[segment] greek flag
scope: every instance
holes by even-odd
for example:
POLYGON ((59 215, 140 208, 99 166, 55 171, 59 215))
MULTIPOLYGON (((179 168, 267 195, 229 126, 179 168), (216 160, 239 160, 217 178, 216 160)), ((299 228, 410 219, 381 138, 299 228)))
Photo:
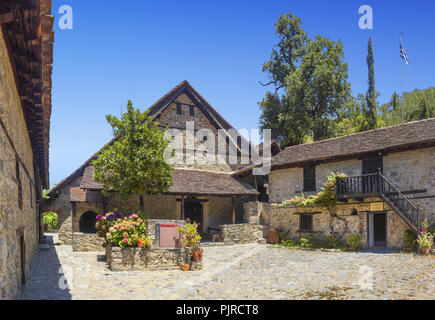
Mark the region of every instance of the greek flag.
POLYGON ((409 63, 407 55, 402 43, 402 39, 400 36, 400 56, 405 62, 408 67, 408 63, 409 63))

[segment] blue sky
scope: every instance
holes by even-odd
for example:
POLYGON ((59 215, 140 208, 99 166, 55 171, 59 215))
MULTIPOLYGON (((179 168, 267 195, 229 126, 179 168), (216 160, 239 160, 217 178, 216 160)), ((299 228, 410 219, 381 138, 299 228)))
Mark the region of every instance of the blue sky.
POLYGON ((166 1, 132 0, 126 1, 104 0, 53 0, 52 12, 55 17, 55 34, 53 84, 53 111, 51 120, 50 181, 52 186, 62 180, 111 139, 111 131, 105 119, 106 114, 119 115, 128 98, 143 110, 183 80, 187 80, 237 129, 253 129, 258 127, 259 110, 257 102, 261 100, 267 90, 257 83, 268 79, 261 71, 262 63, 267 60, 276 41, 273 26, 279 15, 291 12, 302 19, 304 30, 313 38, 317 33, 335 40, 341 39, 344 45, 345 59, 349 66, 349 79, 353 94, 367 91, 366 47, 368 38, 372 35, 374 48, 376 88, 381 94, 379 101, 384 104, 395 91, 400 91, 399 33, 403 31, 403 40, 410 62, 405 70, 404 90, 422 89, 434 85, 435 20, 433 16, 435 5, 434 0, 418 1, 362 1, 346 0, 314 1, 310 0, 264 1, 166 1), (369 4, 373 9, 373 30, 362 30, 358 28, 359 6, 369 4), (61 5, 70 5, 73 10, 73 30, 61 30, 58 26, 60 15, 58 11, 61 5))

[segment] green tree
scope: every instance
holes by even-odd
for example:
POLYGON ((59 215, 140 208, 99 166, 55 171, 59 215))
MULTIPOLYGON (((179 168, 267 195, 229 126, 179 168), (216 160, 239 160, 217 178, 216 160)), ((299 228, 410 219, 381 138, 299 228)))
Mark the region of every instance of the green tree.
POLYGON ((102 149, 92 163, 95 168, 94 179, 104 186, 103 195, 107 196, 110 191, 119 192, 121 197, 125 199, 134 194, 139 195, 141 208, 145 215, 144 194, 158 194, 166 191, 172 184, 172 167, 164 160, 164 154, 168 141, 165 137, 164 132, 158 128, 157 122, 153 122, 147 112, 143 113, 138 109, 133 108, 133 103, 129 100, 127 106, 127 112, 123 113, 120 118, 110 115, 105 117, 112 128, 115 139, 114 143, 102 149))
POLYGON ((402 123, 402 109, 403 107, 404 118, 405 122, 420 120, 430 118, 435 116, 435 87, 431 87, 424 90, 415 89, 413 92, 404 92, 403 96, 396 96, 397 102, 395 103, 396 107, 394 107, 394 97, 388 102, 380 107, 382 119, 384 120, 387 125, 396 125, 402 123))
POLYGON ((366 96, 366 100, 367 108, 366 112, 367 122, 366 120, 367 125, 366 130, 375 129, 377 126, 377 94, 375 88, 374 63, 374 59, 372 41, 371 36, 368 41, 368 45, 367 49, 368 51, 367 57, 368 75, 368 90, 366 96))
POLYGON ((260 129, 272 129, 272 138, 277 140, 282 148, 309 140, 318 140, 332 136, 334 131, 333 124, 339 116, 339 111, 350 97, 350 86, 347 80, 347 63, 343 62, 344 57, 342 41, 335 42, 319 35, 312 41, 303 30, 301 20, 291 14, 281 15, 275 26, 275 32, 279 38, 278 44, 273 48, 270 60, 263 65, 263 71, 268 74, 270 81, 263 86, 274 85, 274 92, 268 91, 265 98, 259 103, 261 111, 260 122, 260 129))

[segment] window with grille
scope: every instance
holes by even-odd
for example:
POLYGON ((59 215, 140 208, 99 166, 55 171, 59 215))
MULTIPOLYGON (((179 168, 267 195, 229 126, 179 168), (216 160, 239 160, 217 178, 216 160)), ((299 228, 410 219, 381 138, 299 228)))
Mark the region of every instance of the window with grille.
POLYGON ((311 214, 301 214, 300 217, 300 222, 299 229, 301 230, 308 231, 312 231, 312 227, 313 217, 311 214))
POLYGON ((310 165, 310 166, 305 167, 303 172, 304 178, 303 184, 304 182, 303 190, 304 192, 311 191, 316 191, 316 186, 315 171, 315 167, 314 165, 310 165))
POLYGON ((182 114, 182 110, 181 103, 176 103, 176 113, 181 115, 182 114))

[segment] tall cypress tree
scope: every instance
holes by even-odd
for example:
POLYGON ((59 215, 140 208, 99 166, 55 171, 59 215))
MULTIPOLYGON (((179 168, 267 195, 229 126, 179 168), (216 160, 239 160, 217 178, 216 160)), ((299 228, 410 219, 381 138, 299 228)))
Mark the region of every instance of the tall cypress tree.
POLYGON ((366 129, 368 130, 373 129, 377 127, 377 107, 375 86, 374 67, 374 59, 373 52, 372 39, 373 38, 369 37, 368 44, 367 64, 368 68, 368 90, 366 96, 367 111, 366 109, 367 126, 366 129))

